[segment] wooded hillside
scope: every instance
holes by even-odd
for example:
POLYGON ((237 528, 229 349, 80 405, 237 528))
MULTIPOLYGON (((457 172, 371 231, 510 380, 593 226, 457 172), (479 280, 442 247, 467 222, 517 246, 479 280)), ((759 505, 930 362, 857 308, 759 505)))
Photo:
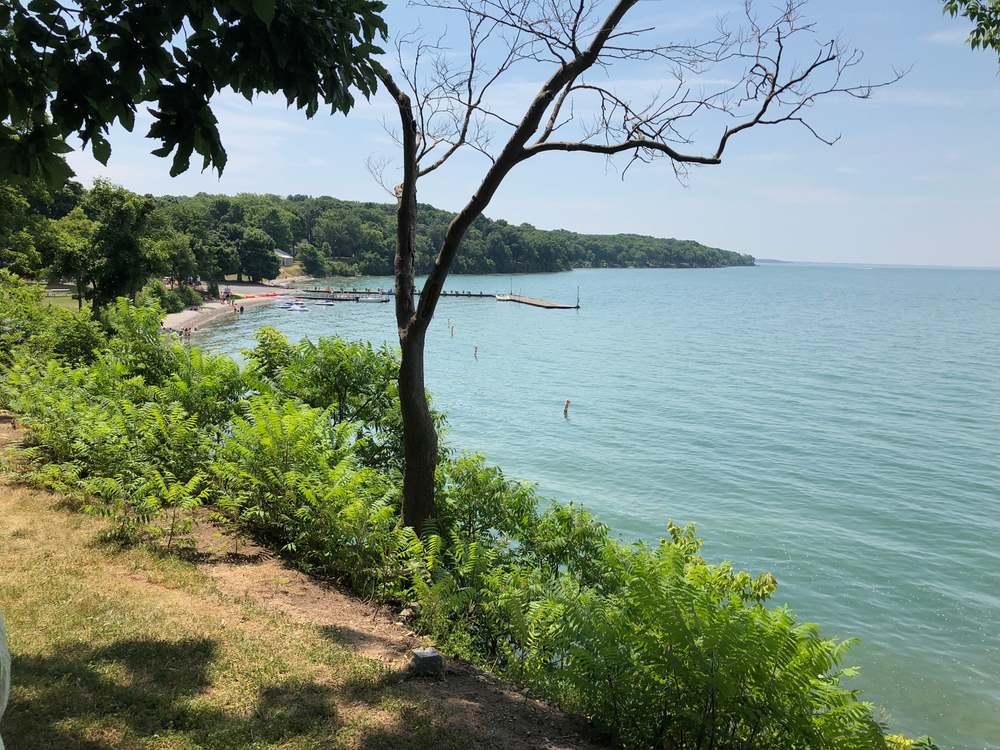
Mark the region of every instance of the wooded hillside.
MULTIPOLYGON (((243 194, 233 197, 199 194, 193 197, 165 197, 157 199, 180 231, 223 232, 226 225, 250 223, 271 235, 278 247, 296 254, 306 244, 306 257, 317 257, 325 267, 310 270, 340 274, 391 275, 395 248, 395 205, 344 201, 325 196, 315 198, 298 194, 287 198, 243 194), (177 226, 179 218, 185 226, 177 226)), ((515 225, 481 216, 466 236, 454 270, 466 274, 549 272, 581 267, 719 267, 754 264, 753 257, 706 246, 691 240, 664 239, 632 234, 606 235, 586 235, 564 230, 545 231, 528 224, 515 225)), ((428 205, 419 206, 417 272, 427 273, 453 214, 428 205)))

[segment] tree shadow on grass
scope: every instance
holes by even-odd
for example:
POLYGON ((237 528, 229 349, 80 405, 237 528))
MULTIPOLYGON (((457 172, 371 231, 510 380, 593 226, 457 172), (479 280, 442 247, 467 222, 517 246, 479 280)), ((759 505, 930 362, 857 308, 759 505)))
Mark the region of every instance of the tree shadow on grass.
MULTIPOLYGON (((261 677, 256 668, 220 679, 217 672, 229 658, 214 639, 161 640, 120 640, 106 646, 65 645, 42 655, 14 655, 12 699, 1 728, 8 750, 137 750, 154 746, 216 750, 351 746, 361 750, 457 750, 487 746, 501 750, 533 750, 545 746, 544 739, 581 731, 580 722, 527 706, 525 699, 484 687, 475 675, 449 671, 444 681, 407 680, 373 660, 351 660, 337 685, 319 684, 305 677, 261 677), (215 694, 233 686, 223 680, 255 680, 256 688, 248 685, 230 695, 215 694), (338 713, 337 698, 353 707, 345 718, 338 713)), ((590 749, 596 745, 586 742, 563 745, 590 749)), ((337 649, 335 660, 352 658, 337 649)))
POLYGON ((286 744, 299 736, 328 737, 340 726, 332 689, 305 680, 292 679, 265 685, 259 690, 249 716, 238 710, 230 713, 199 699, 211 686, 209 673, 218 651, 217 644, 204 638, 171 642, 155 640, 124 640, 99 649, 77 644, 43 656, 13 657, 11 703, 3 720, 3 737, 10 750, 50 749, 101 750, 136 748, 148 744, 149 738, 175 736, 180 742, 169 746, 215 749, 286 744))

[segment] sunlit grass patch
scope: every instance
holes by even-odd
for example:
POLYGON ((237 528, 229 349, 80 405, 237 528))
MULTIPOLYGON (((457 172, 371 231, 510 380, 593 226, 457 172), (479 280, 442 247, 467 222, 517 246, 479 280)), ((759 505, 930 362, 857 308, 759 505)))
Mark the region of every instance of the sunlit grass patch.
POLYGON ((4 719, 4 738, 8 747, 26 750, 57 748, 181 749, 228 750, 235 748, 395 748, 468 747, 468 742, 454 739, 436 713, 407 695, 407 689, 379 663, 350 653, 325 629, 295 623, 248 600, 224 598, 206 575, 191 563, 148 546, 121 548, 93 541, 101 522, 57 507, 54 495, 4 484, 0 488, 0 603, 7 621, 13 660, 12 700, 4 719))

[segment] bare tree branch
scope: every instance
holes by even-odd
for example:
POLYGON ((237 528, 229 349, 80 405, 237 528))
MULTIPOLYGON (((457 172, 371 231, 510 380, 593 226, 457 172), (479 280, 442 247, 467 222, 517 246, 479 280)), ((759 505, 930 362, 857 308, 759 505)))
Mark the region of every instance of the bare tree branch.
POLYGON ((382 189, 394 198, 398 198, 395 187, 390 179, 386 176, 386 170, 394 164, 394 159, 390 157, 386 157, 376 154, 372 154, 365 158, 365 167, 382 189))
MULTIPOLYGON (((824 137, 806 118, 807 111, 822 98, 838 95, 867 99, 875 89, 897 81, 907 71, 895 70, 885 82, 857 84, 847 80, 864 57, 839 37, 816 44, 814 27, 802 21, 803 0, 780 0, 771 20, 763 21, 749 1, 745 0, 743 25, 733 30, 723 18, 709 40, 676 44, 646 41, 655 30, 647 24, 626 27, 625 18, 640 0, 615 0, 605 7, 597 0, 415 0, 416 5, 458 12, 464 20, 469 42, 461 64, 455 63, 442 38, 430 45, 413 34, 397 39, 396 54, 406 94, 385 71, 379 77, 398 105, 401 127, 398 137, 403 149, 403 181, 397 188, 396 310, 402 353, 399 381, 406 461, 403 486, 403 520, 418 531, 433 510, 436 438, 423 384, 423 341, 466 231, 487 206, 508 174, 521 162, 546 152, 578 152, 629 157, 622 176, 636 163, 667 157, 678 179, 685 180, 690 166, 719 165, 732 138, 756 127, 792 123, 805 127, 815 138, 832 145, 839 137, 824 137), (416 181, 438 169, 465 147, 489 157, 489 165, 475 193, 450 223, 417 302, 414 297, 416 181), (518 119, 503 108, 487 103, 487 95, 507 73, 520 66, 538 81, 538 68, 547 67, 546 76, 518 119), (635 84, 611 78, 621 67, 639 63, 663 67, 652 93, 634 94, 635 84), (695 122, 716 135, 696 140, 695 122), (723 79, 710 82, 704 77, 710 71, 721 71, 723 79), (507 131, 497 139, 491 127, 507 131)), ((385 161, 369 159, 369 168, 385 188, 385 161)), ((639 88, 649 88, 647 74, 639 88)))
POLYGON ((801 21, 802 0, 786 0, 770 22, 763 23, 748 0, 744 6, 745 26, 735 31, 721 20, 715 36, 705 42, 677 44, 642 44, 652 27, 625 28, 623 19, 639 0, 617 0, 602 20, 596 14, 597 3, 587 0, 420 0, 415 4, 462 13, 468 32, 468 59, 459 69, 444 58, 442 40, 432 46, 406 38, 397 45, 397 58, 402 65, 404 45, 416 46, 404 79, 412 92, 417 129, 416 176, 423 176, 437 170, 460 149, 467 146, 487 156, 491 163, 479 189, 451 225, 420 300, 418 318, 428 319, 438 299, 429 289, 440 289, 466 229, 487 204, 511 168, 536 154, 555 151, 631 155, 631 163, 669 157, 679 178, 685 177, 687 165, 718 165, 732 137, 757 126, 796 122, 826 144, 838 139, 822 136, 803 115, 820 98, 838 93, 865 99, 876 88, 896 81, 905 71, 898 71, 886 82, 843 85, 843 76, 863 59, 839 38, 820 44, 808 62, 801 65, 787 61, 790 39, 815 34, 812 26, 801 21), (556 67, 516 123, 484 103, 486 94, 501 76, 519 63, 552 64, 556 67), (663 87, 638 106, 610 86, 588 80, 617 61, 662 61, 673 84, 663 87), (691 150, 694 132, 681 129, 699 113, 716 113, 738 121, 723 129, 712 148, 691 150), (740 78, 709 91, 687 84, 720 64, 742 64, 740 78), (506 142, 495 152, 488 120, 510 129, 506 142), (552 141, 553 133, 577 119, 577 139, 552 141), (483 63, 488 46, 499 44, 505 51, 488 70, 483 63), (418 67, 426 54, 434 54, 433 73, 424 81, 418 67), (580 112, 591 112, 589 125, 578 119, 580 112), (421 164, 442 148, 433 162, 421 164), (828 70, 825 82, 816 82, 828 70))

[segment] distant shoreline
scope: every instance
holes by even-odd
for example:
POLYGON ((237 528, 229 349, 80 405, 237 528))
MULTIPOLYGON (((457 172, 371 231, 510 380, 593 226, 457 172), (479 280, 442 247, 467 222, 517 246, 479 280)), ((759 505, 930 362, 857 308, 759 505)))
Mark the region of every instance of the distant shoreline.
MULTIPOLYGON (((289 278, 267 284, 258 284, 246 282, 218 282, 223 290, 228 289, 231 293, 240 297, 235 301, 237 305, 247 307, 264 302, 272 301, 280 297, 290 295, 293 291, 288 290, 287 284, 293 281, 314 281, 312 276, 289 278)), ((232 304, 218 301, 204 302, 198 309, 186 309, 176 313, 167 313, 162 322, 162 326, 167 329, 179 330, 185 328, 201 327, 208 322, 228 312, 232 313, 232 304)))
MULTIPOLYGON (((208 322, 227 313, 238 315, 238 312, 233 312, 231 303, 215 302, 205 302, 196 310, 189 308, 177 313, 170 313, 165 316, 162 322, 162 326, 167 329, 179 330, 185 328, 191 328, 204 326, 208 322)), ((260 303, 272 301, 281 296, 288 294, 288 292, 280 292, 273 296, 266 296, 243 298, 234 301, 240 306, 248 307, 260 303)))

